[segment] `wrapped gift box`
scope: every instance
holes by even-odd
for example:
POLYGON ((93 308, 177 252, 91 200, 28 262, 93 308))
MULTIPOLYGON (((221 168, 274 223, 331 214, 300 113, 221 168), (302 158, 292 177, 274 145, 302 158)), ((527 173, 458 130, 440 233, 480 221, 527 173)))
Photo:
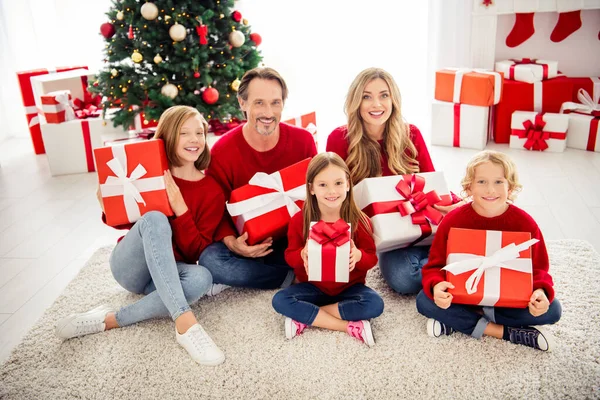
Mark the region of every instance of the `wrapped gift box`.
POLYGON ((41 69, 18 72, 17 76, 19 84, 23 103, 29 127, 30 134, 34 148, 35 154, 44 154, 45 152, 41 130, 39 123, 38 111, 36 105, 31 80, 32 77, 77 69, 87 69, 87 66, 75 66, 73 67, 60 67, 53 69, 41 69))
POLYGON ((515 59, 499 61, 495 63, 495 70, 502 73, 506 79, 530 83, 546 80, 557 77, 559 73, 558 70, 558 61, 529 59, 525 58, 524 59, 516 60, 515 59))
POLYGON ((600 152, 600 141, 598 138, 600 131, 600 103, 600 90, 595 91, 595 96, 593 97, 586 91, 580 88, 578 91, 578 99, 579 103, 569 102, 563 104, 561 111, 567 115, 569 119, 567 142, 567 147, 590 151, 600 152))
POLYGON ((341 219, 331 225, 323 221, 315 222, 311 222, 308 241, 308 277, 309 281, 333 282, 349 282, 349 268, 351 226, 341 219))
MULTIPOLYGON (((142 110, 139 115, 139 120, 141 124, 140 127, 142 129, 153 128, 158 126, 158 120, 150 119, 146 119, 145 113, 142 110)), ((136 124, 137 124, 137 120, 136 119, 136 124)), ((136 126, 137 129, 137 125, 136 126)))
POLYGON ((502 86, 503 78, 501 74, 497 72, 483 70, 461 69, 444 69, 436 72, 435 95, 435 99, 442 101, 449 102, 480 106, 489 106, 500 103, 502 97, 502 86))
POLYGON ((100 118, 88 118, 86 119, 76 119, 58 124, 49 124, 42 121, 41 130, 50 170, 53 176, 79 173, 92 172, 96 170, 94 160, 93 149, 103 147, 104 135, 109 135, 114 138, 123 137, 129 135, 120 128, 114 128, 111 121, 100 118))
POLYGON ((571 101, 573 97, 573 82, 569 78, 561 77, 549 80, 530 84, 529 83, 505 80, 504 85, 503 99, 499 104, 495 106, 494 139, 496 143, 509 143, 510 139, 512 114, 516 111, 533 111, 547 113, 559 113, 563 102, 571 101))
POLYGON ((97 164, 100 187, 106 218, 106 223, 111 226, 117 226, 136 222, 143 215, 149 211, 159 211, 168 216, 173 215, 166 191, 164 179, 164 172, 169 169, 163 141, 158 138, 137 143, 133 143, 117 146, 99 148, 94 150, 97 164))
POLYGON ((532 112, 517 111, 513 113, 511 127, 512 131, 510 139, 510 147, 513 148, 539 151, 562 152, 565 150, 567 143, 567 131, 569 124, 569 118, 566 114, 548 113, 540 114, 532 112))
POLYGON ((42 110, 44 117, 47 123, 59 123, 75 119, 75 116, 70 91, 66 90, 61 90, 59 91, 51 92, 41 96, 42 110))
POLYGON ((452 200, 442 172, 430 172, 411 175, 401 175, 371 178, 364 179, 354 187, 355 203, 371 220, 377 252, 383 252, 413 245, 430 245, 437 228, 443 216, 433 205, 450 205, 452 200))
POLYGON ((447 244, 447 265, 442 269, 446 271, 446 280, 454 285, 454 289, 447 289, 453 296, 453 303, 486 306, 522 308, 526 308, 532 293, 532 273, 531 246, 539 241, 531 238, 531 234, 527 232, 507 232, 450 228, 447 244))
MULTIPOLYGON (((83 108, 85 101, 89 102, 92 98, 87 90, 88 82, 92 82, 96 76, 85 69, 78 69, 46 75, 36 76, 31 78, 31 82, 34 95, 35 105, 40 111, 42 108, 41 96, 45 94, 61 90, 69 90, 73 101, 79 108, 83 108)), ((98 98, 98 95, 93 98, 98 98)))
POLYGON ((481 150, 486 146, 488 139, 488 133, 490 114, 490 107, 475 106, 463 104, 435 101, 432 103, 432 119, 431 142, 434 145, 451 146, 456 147, 477 149, 481 150))
MULTIPOLYGON (((589 94, 591 98, 596 99, 600 99, 600 77, 582 77, 578 78, 568 78, 573 84, 573 101, 578 101, 578 94, 581 88, 589 94)), ((595 104, 598 104, 597 100, 595 104)))
POLYGON ((269 237, 276 239, 285 237, 287 233, 287 227, 292 216, 302 208, 306 195, 306 173, 310 159, 306 159, 272 174, 258 173, 253 176, 248 184, 233 190, 227 205, 227 209, 240 235, 248 231, 247 244, 253 245, 261 242, 269 237))
POLYGON ((292 125, 296 126, 301 127, 309 131, 313 136, 316 144, 317 142, 317 137, 316 116, 316 112, 310 112, 312 113, 305 114, 299 117, 289 119, 282 122, 292 125))

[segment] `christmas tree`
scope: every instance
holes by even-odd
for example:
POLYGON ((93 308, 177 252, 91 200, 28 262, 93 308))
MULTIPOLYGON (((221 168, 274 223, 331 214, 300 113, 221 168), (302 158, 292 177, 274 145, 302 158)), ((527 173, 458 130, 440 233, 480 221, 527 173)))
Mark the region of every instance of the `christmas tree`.
POLYGON ((239 81, 245 72, 257 66, 262 58, 256 48, 262 42, 258 33, 251 33, 250 27, 239 11, 233 10, 234 0, 157 0, 150 2, 135 0, 114 0, 113 5, 107 14, 109 21, 101 25, 101 33, 106 39, 106 64, 89 91, 106 96, 102 104, 105 111, 114 108, 119 108, 113 119, 114 124, 129 127, 140 112, 145 124, 156 122, 164 110, 174 105, 187 105, 197 108, 209 122, 230 122, 233 118, 242 117, 236 98, 239 81))

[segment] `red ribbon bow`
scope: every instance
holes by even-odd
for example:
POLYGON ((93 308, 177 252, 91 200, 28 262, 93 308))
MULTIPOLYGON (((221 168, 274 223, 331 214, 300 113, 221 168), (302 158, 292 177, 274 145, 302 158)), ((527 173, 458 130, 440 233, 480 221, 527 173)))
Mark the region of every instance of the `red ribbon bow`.
POLYGON ((333 244, 336 248, 346 243, 350 240, 348 234, 349 226, 344 220, 340 219, 331 225, 323 221, 320 221, 311 227, 309 238, 322 245, 329 243, 333 244))
POLYGON ((200 26, 196 26, 196 31, 199 37, 199 42, 201 45, 205 45, 208 43, 207 40, 207 36, 208 30, 207 25, 198 25, 200 26))
POLYGON ((535 122, 530 121, 532 120, 527 120, 522 123, 525 128, 525 132, 523 136, 527 139, 524 145, 525 148, 529 150, 537 150, 542 151, 547 149, 548 147, 546 140, 550 139, 550 135, 549 132, 544 132, 543 129, 546 123, 543 119, 542 113, 535 116, 535 122))
POLYGON ((240 125, 241 121, 236 118, 231 118, 231 122, 223 123, 217 119, 212 119, 209 121, 210 131, 212 131, 215 136, 220 136, 224 134, 230 130, 240 125))
POLYGON ((82 100, 77 98, 73 102, 75 109, 75 114, 78 119, 85 119, 89 117, 96 117, 100 116, 101 112, 98 108, 101 103, 101 95, 93 95, 86 91, 84 94, 84 99, 82 100))
POLYGON ((435 190, 425 193, 423 191, 425 184, 425 180, 422 176, 406 174, 408 175, 403 175, 403 179, 396 185, 396 189, 405 199, 398 206, 401 215, 404 216, 410 215, 413 224, 422 225, 428 225, 428 221, 436 225, 440 223, 443 218, 443 214, 432 206, 441 202, 442 200, 435 190))

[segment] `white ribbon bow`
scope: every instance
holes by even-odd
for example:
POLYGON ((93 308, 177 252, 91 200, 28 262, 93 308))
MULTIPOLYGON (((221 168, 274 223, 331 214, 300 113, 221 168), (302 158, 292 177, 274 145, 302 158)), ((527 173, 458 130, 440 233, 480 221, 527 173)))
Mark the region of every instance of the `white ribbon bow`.
POLYGON ((448 257, 449 264, 442 269, 457 275, 474 270, 465 283, 465 288, 468 294, 472 294, 477 291, 477 287, 484 273, 491 268, 495 267, 509 269, 522 272, 527 272, 531 270, 531 261, 526 259, 527 265, 520 265, 511 261, 518 260, 520 252, 525 250, 540 240, 536 239, 531 239, 518 245, 512 243, 504 247, 499 249, 489 256, 483 256, 471 254, 457 253, 451 253, 448 257))
POLYGON ((62 91, 54 96, 55 101, 59 104, 42 104, 42 111, 45 113, 57 113, 64 110, 65 112, 65 121, 70 121, 75 119, 74 106, 71 100, 69 91, 62 91))
POLYGON ((598 93, 594 93, 594 99, 585 89, 581 88, 578 91, 577 98, 580 103, 570 102, 566 102, 562 104, 560 112, 562 113, 566 110, 570 110, 579 112, 587 114, 590 114, 595 111, 600 111, 600 91, 595 91, 598 93))
POLYGON ((494 100, 493 104, 497 104, 500 100, 501 90, 502 89, 501 84, 502 79, 500 73, 494 71, 490 71, 483 69, 459 68, 446 68, 447 70, 456 71, 454 80, 454 84, 453 103, 460 103, 460 97, 462 86, 462 82, 464 74, 472 72, 480 73, 489 75, 493 75, 495 79, 494 94, 494 100))

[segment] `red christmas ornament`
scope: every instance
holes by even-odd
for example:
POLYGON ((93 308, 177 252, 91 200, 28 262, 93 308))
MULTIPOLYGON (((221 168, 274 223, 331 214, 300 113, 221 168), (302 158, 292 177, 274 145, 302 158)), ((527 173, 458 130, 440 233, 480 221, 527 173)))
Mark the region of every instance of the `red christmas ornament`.
POLYGON ((241 13, 240 12, 236 10, 231 15, 231 16, 234 21, 239 23, 241 21, 242 17, 241 13))
POLYGON ((199 78, 201 75, 199 71, 195 71, 193 75, 195 79, 196 78, 199 78))
POLYGON ((133 28, 131 24, 129 27, 128 36, 128 37, 130 40, 134 39, 134 37, 133 28))
POLYGON ((209 87, 202 93, 202 98, 205 103, 210 104, 214 104, 218 101, 219 97, 219 92, 215 88, 209 87))
POLYGON ((262 43, 262 39, 260 35, 257 33, 251 33, 249 36, 252 41, 258 46, 262 43))
POLYGON ((200 26, 196 26, 196 31, 199 37, 199 42, 201 45, 205 45, 209 42, 207 42, 207 38, 208 30, 206 25, 198 25, 200 26))
POLYGON ((101 35, 107 39, 113 38, 111 37, 114 36, 115 32, 115 27, 110 23, 106 22, 101 25, 100 29, 101 35))

